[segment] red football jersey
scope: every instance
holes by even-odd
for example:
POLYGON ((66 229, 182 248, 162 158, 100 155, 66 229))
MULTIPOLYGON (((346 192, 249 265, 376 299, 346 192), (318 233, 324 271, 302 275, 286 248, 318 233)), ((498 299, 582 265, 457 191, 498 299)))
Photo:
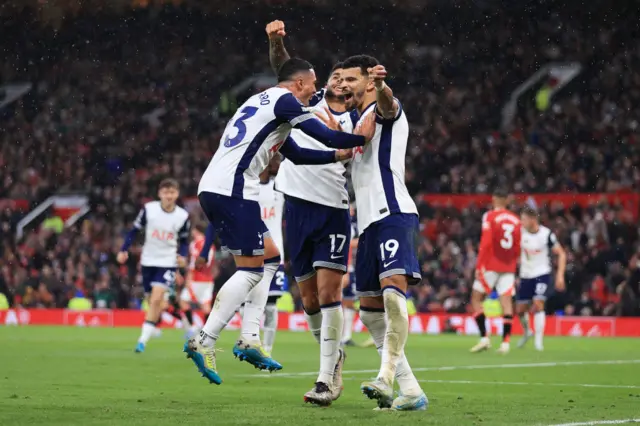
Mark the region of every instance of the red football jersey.
POLYGON ((191 282, 205 282, 209 283, 213 281, 212 267, 215 256, 215 246, 212 246, 209 253, 207 265, 200 270, 195 269, 195 260, 199 255, 205 243, 205 238, 204 236, 194 239, 191 243, 189 248, 191 261, 190 262, 189 268, 191 272, 191 282))
POLYGON ((505 209, 495 209, 484 213, 482 223, 482 232, 476 268, 480 270, 509 273, 515 273, 517 261, 520 255, 521 231, 521 225, 519 217, 514 213, 505 209))

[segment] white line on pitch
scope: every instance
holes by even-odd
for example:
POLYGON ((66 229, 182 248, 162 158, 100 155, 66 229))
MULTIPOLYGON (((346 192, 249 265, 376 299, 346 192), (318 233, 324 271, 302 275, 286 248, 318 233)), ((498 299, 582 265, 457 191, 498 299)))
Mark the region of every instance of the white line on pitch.
MULTIPOLYGON (((413 372, 445 371, 466 370, 496 369, 519 368, 538 368, 568 366, 597 365, 610 365, 639 364, 640 360, 603 360, 599 361, 566 361, 538 363, 502 364, 465 365, 435 367, 413 368, 413 372)), ((284 373, 247 375, 240 375, 237 377, 301 377, 318 375, 317 371, 306 372, 284 373)), ((379 373, 378 369, 363 370, 344 370, 343 374, 364 374, 379 373)))
POLYGON ((418 380, 419 382, 430 383, 455 384, 469 384, 492 385, 503 385, 526 386, 542 386, 565 387, 575 387, 598 388, 629 389, 640 389, 640 386, 634 385, 618 385, 596 384, 570 383, 553 383, 531 382, 514 382, 492 381, 479 381, 457 380, 418 380))
POLYGON ((636 418, 636 419, 611 420, 599 420, 583 422, 567 423, 562 424, 548 425, 549 426, 585 426, 608 425, 625 424, 636 423, 640 423, 640 419, 636 418))

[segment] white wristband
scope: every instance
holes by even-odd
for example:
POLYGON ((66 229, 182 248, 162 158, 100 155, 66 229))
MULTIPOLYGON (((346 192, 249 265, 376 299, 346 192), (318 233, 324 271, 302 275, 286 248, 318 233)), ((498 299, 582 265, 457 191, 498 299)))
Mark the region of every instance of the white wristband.
POLYGON ((386 84, 387 83, 383 81, 383 83, 381 87, 380 88, 376 87, 376 91, 379 93, 385 90, 387 86, 386 84))

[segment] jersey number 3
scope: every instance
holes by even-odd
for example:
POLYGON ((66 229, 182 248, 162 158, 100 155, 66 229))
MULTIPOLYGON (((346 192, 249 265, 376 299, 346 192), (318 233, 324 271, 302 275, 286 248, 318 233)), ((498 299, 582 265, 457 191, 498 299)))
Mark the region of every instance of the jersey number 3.
POLYGON ((235 137, 231 138, 227 135, 224 142, 224 146, 228 148, 233 147, 239 144, 243 139, 246 134, 247 129, 244 121, 250 118, 255 115, 258 110, 257 107, 248 106, 242 109, 240 117, 235 121, 233 125, 237 130, 237 134, 235 137))
POLYGON ((503 237, 500 241, 500 244, 503 249, 509 249, 513 247, 513 232, 515 228, 516 227, 512 224, 505 224, 507 223, 503 224, 502 223, 503 237))

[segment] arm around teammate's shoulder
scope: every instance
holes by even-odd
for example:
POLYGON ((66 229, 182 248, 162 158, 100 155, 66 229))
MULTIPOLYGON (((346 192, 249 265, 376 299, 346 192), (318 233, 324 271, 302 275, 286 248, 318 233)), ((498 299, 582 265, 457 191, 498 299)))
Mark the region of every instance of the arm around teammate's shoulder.
POLYGON ((312 112, 305 110, 298 100, 290 92, 278 98, 274 107, 274 113, 276 118, 284 122, 289 122, 292 127, 302 130, 306 134, 310 136, 329 147, 342 149, 363 146, 373 136, 373 132, 369 135, 364 133, 356 134, 350 134, 332 130, 325 126, 312 112))

